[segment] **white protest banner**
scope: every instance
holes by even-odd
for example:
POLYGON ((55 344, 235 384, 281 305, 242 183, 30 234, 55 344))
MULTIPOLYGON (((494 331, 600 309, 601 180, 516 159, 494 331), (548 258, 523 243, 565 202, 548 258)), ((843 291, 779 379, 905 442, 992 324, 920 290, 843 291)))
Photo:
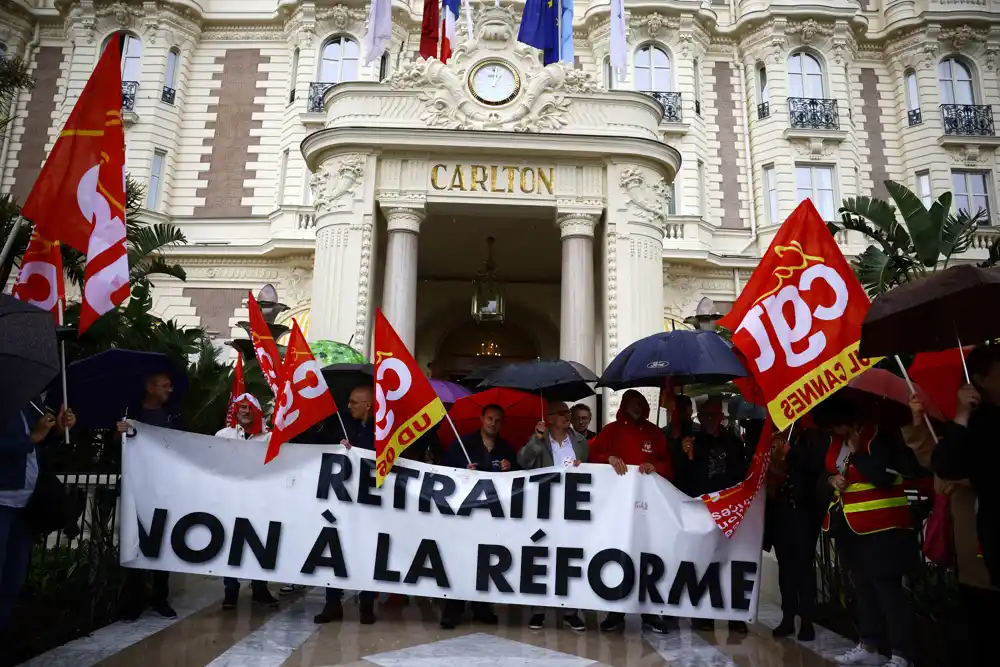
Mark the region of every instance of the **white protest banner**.
POLYGON ((127 440, 123 454, 121 561, 128 567, 464 600, 753 621, 757 615, 764 502, 759 496, 732 538, 724 537, 701 500, 687 497, 658 475, 640 475, 634 467, 620 477, 607 464, 506 473, 486 473, 399 461, 381 489, 376 488, 374 452, 335 446, 285 444, 280 457, 263 467, 264 444, 194 435, 138 424, 136 436, 127 440))

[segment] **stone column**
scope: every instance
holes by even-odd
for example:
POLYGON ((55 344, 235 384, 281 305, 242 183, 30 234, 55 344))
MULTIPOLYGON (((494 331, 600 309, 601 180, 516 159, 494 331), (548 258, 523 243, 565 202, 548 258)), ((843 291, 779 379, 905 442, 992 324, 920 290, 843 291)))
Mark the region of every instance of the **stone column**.
POLYGON ((418 242, 420 225, 424 219, 425 213, 422 207, 390 207, 382 209, 387 221, 388 236, 383 291, 382 310, 408 349, 413 353, 415 344, 418 242))
POLYGON ((595 356, 595 297, 593 247, 595 227, 600 217, 600 213, 586 212, 566 212, 557 214, 557 223, 560 229, 562 253, 560 333, 560 358, 578 362, 597 372, 595 356))
POLYGON ((310 340, 329 339, 345 343, 352 340, 351 345, 363 353, 367 351, 368 290, 371 278, 371 258, 373 243, 373 215, 358 216, 348 213, 329 215, 321 214, 317 221, 316 242, 314 262, 310 328, 310 340))

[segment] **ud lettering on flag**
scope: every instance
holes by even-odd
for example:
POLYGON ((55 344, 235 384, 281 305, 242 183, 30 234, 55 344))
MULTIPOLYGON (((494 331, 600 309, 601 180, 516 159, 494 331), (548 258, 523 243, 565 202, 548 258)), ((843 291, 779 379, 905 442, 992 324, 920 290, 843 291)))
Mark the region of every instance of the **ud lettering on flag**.
POLYGON ((32 234, 29 244, 23 256, 19 273, 11 293, 13 297, 52 313, 57 323, 60 324, 61 309, 65 307, 65 287, 60 243, 46 240, 36 229, 32 234))
POLYGON ((227 428, 235 428, 237 425, 236 413, 237 409, 237 401, 245 392, 245 385, 242 355, 238 353, 237 361, 234 370, 231 392, 227 410, 226 425, 227 428))
POLYGON ((280 353, 266 321, 255 298, 251 291, 248 301, 250 331, 255 354, 263 375, 271 390, 273 395, 277 398, 284 383, 282 371, 280 353))
POLYGON ((796 420, 880 359, 861 359, 858 352, 862 322, 870 305, 869 299, 812 202, 807 200, 800 204, 782 226, 730 312, 718 323, 734 332, 732 342, 746 360, 777 429, 784 431, 796 420))
POLYGON ((379 308, 376 313, 375 334, 375 410, 376 486, 381 486, 395 461, 409 445, 443 419, 446 413, 444 405, 384 314, 379 308))

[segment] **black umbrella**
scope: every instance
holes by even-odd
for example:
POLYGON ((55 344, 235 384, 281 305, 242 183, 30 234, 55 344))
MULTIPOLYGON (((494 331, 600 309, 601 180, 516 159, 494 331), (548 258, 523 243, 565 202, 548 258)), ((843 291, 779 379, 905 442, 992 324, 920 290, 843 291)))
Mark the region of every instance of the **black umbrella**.
POLYGON ((725 383, 735 378, 747 376, 745 370, 727 342, 714 332, 706 331, 671 331, 657 333, 634 342, 616 356, 600 378, 600 385, 616 390, 640 387, 660 387, 668 376, 677 384, 708 383, 725 383))
POLYGON ((352 390, 360 386, 374 386, 374 366, 370 363, 359 364, 346 363, 342 364, 332 364, 322 368, 322 373, 325 380, 337 406, 338 410, 345 410, 352 390))
POLYGON ((541 396, 550 401, 561 401, 572 402, 595 395, 591 385, 599 380, 592 370, 576 362, 556 359, 552 360, 537 359, 537 360, 513 363, 499 368, 484 379, 478 387, 484 388, 503 387, 525 391, 541 396))
POLYGON ((41 393, 60 374, 60 362, 54 320, 52 313, 0 293, 0 424, 4 424, 41 393))

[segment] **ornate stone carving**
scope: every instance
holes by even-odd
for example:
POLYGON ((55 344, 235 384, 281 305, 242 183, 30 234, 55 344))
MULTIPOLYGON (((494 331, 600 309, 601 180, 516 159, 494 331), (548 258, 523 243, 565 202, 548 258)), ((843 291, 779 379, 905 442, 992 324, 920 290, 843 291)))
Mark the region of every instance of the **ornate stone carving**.
POLYGON ((800 23, 793 23, 788 25, 785 29, 786 34, 798 34, 803 44, 811 44, 815 40, 817 36, 829 36, 833 34, 833 28, 821 24, 812 19, 808 19, 800 23))
POLYGON ((350 207, 353 196, 357 187, 363 179, 367 156, 359 154, 352 154, 343 157, 334 164, 326 163, 310 178, 310 186, 312 190, 315 209, 319 213, 342 210, 350 207))
POLYGON ((608 347, 609 363, 618 353, 617 307, 618 294, 617 285, 617 241, 616 224, 609 220, 606 225, 606 248, 605 285, 607 300, 607 313, 608 347))
POLYGON ((941 31, 941 41, 951 42, 952 48, 956 51, 961 51, 971 42, 983 42, 987 39, 988 31, 974 29, 967 25, 962 25, 952 29, 941 31))
POLYGON ((312 290, 312 268, 302 265, 295 265, 291 267, 286 283, 287 298, 293 306, 298 306, 306 302, 311 298, 312 290))
POLYGON ((363 354, 368 340, 369 301, 373 228, 373 216, 369 214, 364 214, 361 231, 362 239, 357 298, 356 327, 351 346, 363 354))
POLYGON ((144 12, 135 7, 127 5, 119 0, 110 5, 96 8, 96 17, 111 17, 115 24, 123 28, 128 27, 130 23, 131 18, 143 18, 144 12))
POLYGON ((335 30, 347 30, 353 22, 361 21, 362 22, 366 20, 368 12, 364 9, 350 8, 343 5, 333 5, 335 6, 321 8, 316 10, 316 18, 319 20, 327 20, 335 30))
POLYGON ((658 38, 669 29, 677 29, 680 25, 680 20, 675 17, 668 17, 655 12, 649 14, 638 16, 632 15, 627 25, 634 30, 645 28, 648 35, 652 38, 658 38))
POLYGON ((425 218, 425 214, 423 208, 413 207, 404 207, 397 206, 384 208, 383 211, 387 221, 387 232, 401 231, 410 233, 419 234, 420 226, 425 218))
POLYGON ((997 68, 997 64, 998 56, 1000 56, 1000 44, 988 44, 985 49, 985 56, 984 61, 986 68, 990 71, 995 71, 997 68))
POLYGON ((701 284, 696 276, 678 272, 672 268, 667 268, 664 272, 664 301, 669 303, 668 310, 675 319, 682 320, 694 311, 698 302, 703 297, 701 284))
POLYGON ((575 94, 589 94, 599 92, 603 90, 603 86, 599 84, 592 74, 581 70, 571 69, 566 72, 564 84, 564 88, 568 93, 575 94))
POLYGON ((831 157, 836 153, 835 149, 824 142, 822 138, 815 137, 808 139, 791 140, 790 142, 800 156, 805 157, 811 160, 819 160, 831 157))
POLYGON ((594 235, 594 231, 600 217, 599 213, 576 212, 558 213, 556 223, 560 231, 560 235, 562 239, 581 236, 592 238, 594 235))
POLYGON ((993 151, 990 147, 984 151, 980 145, 973 144, 956 147, 949 147, 946 149, 952 161, 957 164, 968 166, 973 166, 989 162, 993 151))
POLYGON ((639 167, 629 167, 622 171, 619 184, 629 200, 630 206, 639 218, 653 222, 660 223, 664 222, 668 214, 671 197, 669 184, 662 177, 658 177, 656 181, 651 183, 647 179, 645 174, 639 167))

